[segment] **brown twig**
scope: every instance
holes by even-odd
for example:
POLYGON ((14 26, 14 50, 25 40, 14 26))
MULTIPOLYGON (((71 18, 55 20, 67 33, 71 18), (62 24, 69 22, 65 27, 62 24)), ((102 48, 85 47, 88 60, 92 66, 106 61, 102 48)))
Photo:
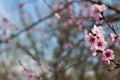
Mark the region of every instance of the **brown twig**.
POLYGON ((115 30, 114 26, 111 26, 108 22, 103 14, 104 13, 101 13, 102 17, 102 18, 111 30, 115 33, 116 37, 118 37, 118 35, 116 31, 115 30))
POLYGON ((65 9, 70 5, 76 2, 81 2, 79 1, 72 1, 70 2, 69 2, 62 8, 58 10, 54 11, 50 14, 42 18, 41 18, 36 22, 35 22, 29 26, 21 30, 15 34, 14 34, 9 37, 4 39, 0 39, 0 43, 7 43, 9 39, 10 40, 13 39, 17 37, 23 33, 29 30, 34 27, 35 27, 35 25, 39 24, 39 23, 44 21, 54 16, 55 13, 59 13, 65 9))

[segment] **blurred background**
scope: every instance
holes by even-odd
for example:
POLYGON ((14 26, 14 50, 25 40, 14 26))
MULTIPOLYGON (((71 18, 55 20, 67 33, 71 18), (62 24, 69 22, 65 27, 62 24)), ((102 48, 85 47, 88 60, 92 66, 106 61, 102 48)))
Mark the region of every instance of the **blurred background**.
MULTIPOLYGON (((116 31, 119 35, 120 26, 120 0, 0 0, 0 80, 120 80, 120 70, 118 69, 111 71, 108 70, 109 66, 103 65, 99 57, 92 57, 92 52, 85 45, 84 36, 84 32, 90 31, 93 26, 97 22, 90 14, 90 7, 95 4, 105 4, 108 8, 104 13, 105 17, 110 24, 115 26, 116 31)), ((116 59, 119 63, 120 61, 119 55, 120 48, 116 48, 110 41, 110 32, 112 32, 106 24, 103 22, 98 25, 102 25, 106 33, 105 34, 106 41, 108 41, 110 46, 108 47, 115 51, 116 59)))

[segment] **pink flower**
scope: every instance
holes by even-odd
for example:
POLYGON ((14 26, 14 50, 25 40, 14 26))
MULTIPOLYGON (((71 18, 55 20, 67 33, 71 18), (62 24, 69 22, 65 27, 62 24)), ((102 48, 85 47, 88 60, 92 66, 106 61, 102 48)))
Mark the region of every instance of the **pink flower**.
POLYGON ((102 59, 102 63, 104 64, 108 64, 109 65, 110 64, 110 60, 106 58, 103 56, 102 59))
POLYGON ((26 73, 28 74, 28 80, 33 80, 34 78, 34 74, 31 72, 26 73))
POLYGON ((97 13, 101 13, 107 9, 107 8, 104 4, 100 5, 96 4, 92 6, 91 9, 92 11, 97 13))
POLYGON ((104 51, 103 54, 106 59, 113 60, 114 58, 113 50, 108 49, 104 51))
POLYGON ((106 41, 101 39, 102 40, 97 40, 97 42, 91 47, 95 47, 96 50, 99 50, 104 51, 105 47, 106 49, 107 43, 106 41))
POLYGON ((92 56, 96 56, 97 54, 96 50, 92 51, 92 56))
POLYGON ((54 15, 57 19, 61 19, 60 15, 57 13, 54 14, 54 15))
POLYGON ((45 73, 46 69, 44 65, 40 65, 40 69, 43 73, 44 71, 45 73))
POLYGON ((66 43, 68 44, 66 45, 68 50, 71 50, 73 47, 74 46, 70 43, 66 43))
POLYGON ((97 39, 97 38, 90 33, 88 35, 87 33, 84 37, 84 38, 86 42, 86 46, 88 47, 92 45, 97 39))
POLYGON ((120 48, 120 37, 118 37, 114 34, 112 33, 110 34, 111 38, 111 39, 114 43, 115 47, 116 47, 120 48))
POLYGON ((111 33, 110 36, 112 41, 116 41, 115 40, 117 37, 115 34, 111 33))
POLYGON ((102 35, 106 32, 103 31, 101 26, 98 26, 98 28, 95 24, 93 30, 92 28, 92 33, 98 35, 102 35))
POLYGON ((8 23, 9 22, 7 18, 3 17, 2 20, 4 23, 8 23))
POLYGON ((118 38, 115 38, 114 43, 115 47, 120 48, 120 37, 116 37, 118 38))
POLYGON ((92 6, 90 10, 92 18, 93 16, 97 22, 101 22, 102 15, 100 14, 108 8, 103 4, 101 5, 96 4, 92 6))

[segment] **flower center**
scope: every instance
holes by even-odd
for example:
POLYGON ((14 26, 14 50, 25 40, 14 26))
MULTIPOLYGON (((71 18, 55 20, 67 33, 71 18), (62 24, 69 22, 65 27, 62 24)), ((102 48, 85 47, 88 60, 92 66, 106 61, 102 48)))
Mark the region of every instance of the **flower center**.
POLYGON ((110 55, 111 57, 110 52, 106 52, 105 56, 106 54, 106 57, 110 57, 110 55))
POLYGON ((98 42, 98 46, 102 47, 100 46, 102 46, 102 42, 98 42))
POLYGON ((92 36, 90 39, 90 42, 94 42, 95 40, 92 36))

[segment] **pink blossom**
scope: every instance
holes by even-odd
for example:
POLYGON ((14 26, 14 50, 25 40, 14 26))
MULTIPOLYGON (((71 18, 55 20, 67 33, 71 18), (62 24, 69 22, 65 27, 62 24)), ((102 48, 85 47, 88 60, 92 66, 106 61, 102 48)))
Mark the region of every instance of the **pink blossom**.
POLYGON ((113 50, 109 49, 108 49, 104 51, 103 54, 106 59, 113 60, 114 58, 113 50))
POLYGON ((54 6, 54 10, 59 10, 63 8, 63 5, 59 4, 54 4, 53 8, 54 6))
POLYGON ((116 47, 120 48, 120 37, 119 37, 115 39, 114 43, 116 47))
POLYGON ((84 34, 87 35, 88 35, 88 30, 86 29, 84 29, 84 34))
POLYGON ((103 4, 101 5, 96 4, 92 6, 90 10, 92 18, 93 16, 98 24, 98 22, 101 22, 102 15, 100 14, 108 8, 103 4))
POLYGON ((7 45, 8 44, 11 44, 13 42, 11 41, 13 40, 10 39, 6 40, 7 45))
POLYGON ((112 41, 116 41, 115 40, 117 37, 115 34, 111 33, 110 36, 112 41))
POLYGON ((104 64, 108 64, 109 65, 110 64, 110 60, 106 58, 103 56, 102 59, 102 63, 104 64))
POLYGON ((40 69, 43 73, 44 71, 45 73, 46 69, 44 65, 40 65, 40 69))
POLYGON ((102 5, 94 4, 91 8, 92 11, 97 13, 101 13, 107 9, 107 8, 103 3, 102 5))
POLYGON ((97 39, 97 38, 90 33, 88 35, 87 33, 84 37, 84 38, 86 42, 86 46, 88 47, 92 45, 97 39))
POLYGON ((3 16, 2 20, 4 23, 8 23, 8 19, 4 17, 3 16))
POLYGON ((105 47, 106 49, 107 43, 105 40, 97 40, 97 42, 92 46, 95 47, 96 50, 99 50, 104 51, 105 47))
POLYGON ((57 13, 55 13, 54 16, 58 19, 60 19, 61 18, 59 14, 57 13))
POLYGON ((92 28, 92 33, 98 35, 102 35, 106 32, 103 31, 101 26, 98 26, 98 28, 95 24, 93 30, 92 28))
POLYGON ((79 24, 78 27, 80 31, 81 31, 83 27, 82 24, 79 24))
POLYGON ((66 45, 68 50, 71 50, 73 47, 74 46, 70 43, 66 43, 68 44, 66 45))
POLYGON ((5 26, 6 29, 8 29, 12 26, 11 25, 10 23, 6 23, 5 26))
POLYGON ((28 80, 33 80, 34 78, 34 74, 31 72, 26 73, 28 74, 28 80))
POLYGON ((120 48, 120 37, 116 36, 116 35, 112 33, 110 34, 111 38, 111 39, 114 43, 115 47, 116 47, 120 48))

